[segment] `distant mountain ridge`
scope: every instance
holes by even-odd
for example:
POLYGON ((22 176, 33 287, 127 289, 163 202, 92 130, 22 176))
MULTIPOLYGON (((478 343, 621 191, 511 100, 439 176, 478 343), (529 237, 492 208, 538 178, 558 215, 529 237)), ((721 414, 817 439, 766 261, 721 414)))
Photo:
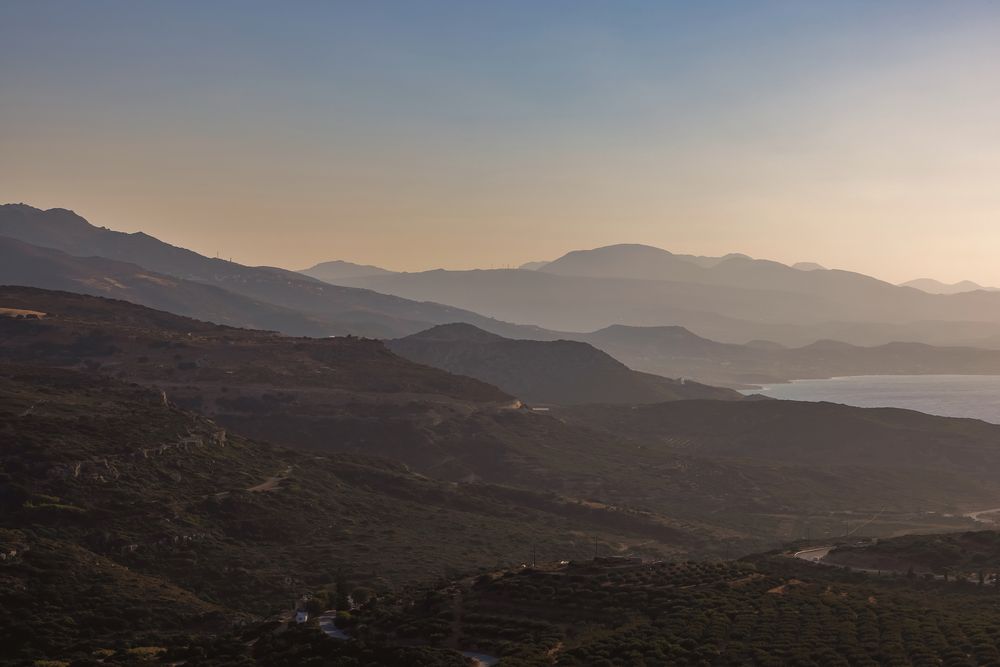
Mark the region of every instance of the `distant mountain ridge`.
POLYGON ((98 257, 75 257, 61 251, 32 245, 7 237, 0 236, 0 284, 21 285, 123 299, 179 314, 233 326, 290 331, 303 335, 325 336, 331 327, 318 318, 312 318, 299 312, 237 294, 217 286, 158 273, 130 263, 98 257))
POLYGON ((700 337, 682 327, 632 327, 616 325, 579 337, 634 368, 663 375, 693 377, 710 384, 729 386, 746 386, 800 379, 812 379, 855 375, 1000 374, 1000 350, 957 346, 932 346, 921 343, 893 342, 876 346, 858 346, 835 340, 818 340, 800 347, 787 347, 768 341, 753 341, 744 345, 722 343, 700 337))
MULTIPOLYGON (((24 204, 0 205, 0 234, 34 246, 62 251, 73 257, 99 257, 135 265, 147 271, 221 288, 242 298, 265 303, 267 308, 298 312, 278 330, 295 335, 335 335, 350 334, 383 337, 406 335, 439 323, 466 321, 485 327, 507 331, 515 327, 460 309, 436 303, 418 302, 365 289, 334 285, 293 271, 271 267, 251 267, 216 258, 209 258, 189 250, 171 245, 141 232, 130 234, 95 226, 74 212, 64 209, 41 210, 24 204), (296 318, 314 321, 319 326, 298 326, 296 318)), ((32 285, 38 274, 29 271, 20 276, 7 273, 10 283, 32 285)), ((140 292, 119 291, 115 296, 132 300, 142 299, 140 292)), ((241 325, 257 326, 262 318, 256 316, 241 325)), ((206 309, 196 310, 183 311, 206 316, 206 309)), ((74 268, 77 273, 88 269, 74 268)))
POLYGON ((404 274, 338 261, 331 265, 345 277, 337 285, 274 267, 247 267, 172 246, 143 233, 127 234, 96 227, 67 209, 41 210, 22 204, 0 205, 0 251, 0 282, 110 296, 232 326, 269 329, 292 335, 321 336, 352 334, 388 339, 401 338, 440 324, 464 322, 507 338, 541 341, 574 340, 589 343, 635 370, 670 377, 685 377, 715 385, 746 386, 789 379, 872 373, 994 373, 993 355, 971 347, 1000 348, 1000 307, 1000 295, 979 290, 950 296, 930 294, 851 273, 814 268, 802 270, 736 254, 713 258, 678 255, 647 246, 623 245, 570 254, 532 270, 444 271, 404 274), (894 321, 874 321, 874 305, 851 315, 852 303, 871 297, 894 321), (631 272, 644 278, 605 278, 574 274, 631 272), (508 323, 516 321, 573 324, 559 329, 508 323), (844 341, 855 347, 813 347, 816 340, 844 341), (790 291, 751 286, 770 281, 789 285, 790 291), (672 272, 698 282, 656 279, 672 272), (937 347, 927 348, 895 342, 907 340, 937 347), (908 310, 915 319, 900 319, 899 312, 908 310))
POLYGON ((857 273, 807 265, 808 270, 736 254, 718 258, 683 256, 650 246, 623 244, 569 253, 534 270, 502 270, 434 271, 343 279, 342 284, 363 287, 411 299, 429 299, 484 313, 499 320, 534 323, 551 331, 592 331, 616 324, 635 326, 681 325, 702 336, 727 343, 740 343, 755 339, 770 340, 786 345, 801 346, 818 339, 836 339, 859 345, 877 345, 900 339, 939 345, 973 345, 980 341, 996 341, 1000 333, 1000 294, 980 291, 951 295, 934 295, 857 273))
POLYGON ((910 287, 932 294, 956 294, 980 290, 991 291, 1000 291, 1000 288, 983 286, 972 281, 966 280, 950 284, 930 278, 924 278, 908 281, 900 285, 910 287))
POLYGON ((531 403, 550 404, 612 403, 636 404, 689 399, 741 400, 743 396, 731 390, 634 371, 607 354, 584 342, 566 340, 544 341, 507 339, 466 324, 449 324, 440 326, 400 339, 387 341, 387 347, 405 358, 485 381, 531 403))
POLYGON ((359 277, 373 275, 386 275, 394 272, 375 266, 358 264, 341 260, 334 260, 316 264, 310 268, 299 270, 298 273, 328 282, 334 282, 340 278, 359 277))

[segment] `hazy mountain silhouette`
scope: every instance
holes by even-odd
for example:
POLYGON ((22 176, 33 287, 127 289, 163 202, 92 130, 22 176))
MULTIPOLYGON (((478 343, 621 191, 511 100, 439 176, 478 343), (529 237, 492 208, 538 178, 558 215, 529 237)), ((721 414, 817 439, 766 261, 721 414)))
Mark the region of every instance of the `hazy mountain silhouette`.
POLYGON ((401 339, 386 342, 389 348, 405 358, 485 381, 530 403, 556 404, 609 403, 635 404, 699 398, 738 400, 743 398, 737 392, 635 371, 603 352, 584 342, 565 340, 547 341, 507 339, 466 324, 451 324, 439 326, 401 339))
MULTIPOLYGON (((168 244, 141 232, 129 234, 94 226, 72 211, 61 209, 42 210, 23 204, 0 205, 0 234, 37 246, 59 250, 77 257, 101 257, 130 263, 152 272, 218 287, 234 294, 286 310, 300 311, 298 317, 322 322, 324 334, 351 334, 384 337, 407 335, 439 323, 462 321, 506 331, 513 327, 463 310, 435 303, 417 302, 364 289, 332 285, 296 272, 272 267, 251 267, 217 258, 209 258, 189 250, 168 244)), ((66 288, 59 282, 31 282, 39 279, 39 272, 9 275, 9 283, 66 288)), ((120 291, 115 296, 142 303, 143 293, 138 291, 120 291)), ((315 329, 302 329, 289 323, 277 328, 291 334, 315 333, 315 329)), ((243 326, 258 326, 262 318, 254 317, 243 322, 243 326)), ((206 310, 180 310, 205 315, 206 310)), ((159 308, 163 303, 153 300, 148 303, 159 308)), ((58 273, 48 277, 55 281, 58 273)))
POLYGON ((580 337, 632 367, 643 371, 673 376, 693 377, 706 383, 736 386, 799 379, 871 374, 1000 374, 1000 350, 965 347, 942 347, 916 343, 894 342, 878 346, 864 347, 833 340, 821 340, 801 347, 789 348, 770 341, 756 341, 743 345, 721 343, 700 337, 681 327, 632 327, 616 325, 580 337))
POLYGON ((804 271, 775 262, 734 255, 718 258, 695 258, 641 245, 617 245, 593 250, 572 252, 534 271, 514 270, 433 271, 345 279, 342 283, 418 300, 433 300, 477 311, 505 321, 530 322, 551 330, 591 331, 615 324, 638 326, 680 325, 714 340, 736 343, 759 339, 800 346, 824 337, 865 345, 907 340, 937 344, 971 344, 1000 334, 1000 294, 974 292, 951 295, 933 295, 849 271, 820 269, 804 271))
POLYGON ((950 284, 930 278, 923 278, 902 283, 901 286, 911 287, 932 294, 956 294, 960 293, 980 290, 991 291, 1000 291, 1000 288, 983 286, 972 281, 967 280, 950 284))
POLYGON ((750 259, 743 255, 728 255, 724 257, 699 257, 687 255, 677 255, 663 249, 641 244, 618 244, 590 250, 572 251, 539 269, 553 274, 595 277, 630 278, 661 280, 686 280, 700 276, 703 272, 697 269, 711 268, 729 259, 750 259))
POLYGON ((321 280, 335 284, 338 279, 342 278, 389 274, 394 272, 375 266, 357 264, 340 260, 321 262, 309 268, 297 272, 321 280))
POLYGON ((122 299, 183 315, 235 326, 287 331, 299 335, 324 336, 333 328, 329 324, 290 309, 254 300, 215 286, 154 272, 130 263, 98 257, 75 257, 61 251, 27 244, 17 240, 0 236, 0 284, 22 285, 122 299))
POLYGON ((550 262, 546 261, 533 261, 531 262, 527 262, 519 266, 518 268, 524 270, 537 270, 545 266, 550 262))
POLYGON ((799 270, 806 271, 823 270, 827 270, 826 267, 814 262, 799 262, 792 265, 792 268, 799 270))

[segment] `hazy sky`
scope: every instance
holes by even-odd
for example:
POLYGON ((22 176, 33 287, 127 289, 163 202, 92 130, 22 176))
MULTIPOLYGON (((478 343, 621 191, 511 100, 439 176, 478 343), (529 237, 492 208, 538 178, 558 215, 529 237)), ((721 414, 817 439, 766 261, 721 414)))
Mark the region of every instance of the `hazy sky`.
POLYGON ((898 280, 922 276, 1000 282, 1000 2, 806 2, 455 1, 179 2, 3 0, 0 4, 0 200, 74 209, 98 225, 148 233, 201 252, 296 268, 334 257, 408 270, 514 264, 608 243, 639 242, 701 255, 737 251, 788 262, 809 260, 898 280))

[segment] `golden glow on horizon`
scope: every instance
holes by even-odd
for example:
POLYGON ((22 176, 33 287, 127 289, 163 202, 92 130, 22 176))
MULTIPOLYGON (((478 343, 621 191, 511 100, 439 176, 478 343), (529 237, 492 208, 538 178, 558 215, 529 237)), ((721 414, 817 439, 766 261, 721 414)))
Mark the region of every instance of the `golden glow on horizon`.
MULTIPOLYGON (((942 10, 888 36, 909 14, 886 14, 883 27, 854 35, 809 24, 815 38, 739 36, 737 47, 677 55, 588 26, 517 37, 541 67, 499 71, 505 60, 442 58, 421 35, 376 49, 352 42, 350 54, 305 52, 283 66, 275 55, 290 51, 265 24, 253 45, 195 45, 206 59, 199 68, 131 72, 128 57, 138 41, 68 63, 28 52, 0 81, 20 94, 0 96, 0 201, 73 209, 95 224, 127 231, 143 230, 168 242, 247 263, 302 268, 324 260, 341 259, 401 270, 498 267, 554 258, 570 250, 624 242, 652 244, 674 252, 713 255, 738 252, 788 263, 812 261, 897 282, 922 277, 1000 285, 1000 122, 1000 23, 981 20, 969 11, 952 22, 942 10)), ((311 49, 327 44, 314 35, 300 38, 311 49)))

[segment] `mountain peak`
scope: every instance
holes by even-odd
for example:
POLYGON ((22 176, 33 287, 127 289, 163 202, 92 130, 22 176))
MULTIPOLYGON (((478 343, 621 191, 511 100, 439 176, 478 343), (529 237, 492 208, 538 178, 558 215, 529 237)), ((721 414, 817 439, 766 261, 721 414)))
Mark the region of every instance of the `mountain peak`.
POLYGON ((449 341, 461 341, 490 342, 507 340, 500 336, 486 331, 470 324, 459 322, 438 325, 406 337, 402 340, 436 341, 440 342, 449 341))
POLYGON ((359 264, 341 260, 332 260, 315 264, 310 268, 299 270, 298 273, 323 281, 334 283, 338 280, 349 278, 368 277, 382 275, 389 275, 395 272, 376 266, 359 264))
POLYGON ((794 264, 793 263, 792 268, 803 271, 807 271, 826 270, 826 267, 814 262, 798 262, 794 264))

